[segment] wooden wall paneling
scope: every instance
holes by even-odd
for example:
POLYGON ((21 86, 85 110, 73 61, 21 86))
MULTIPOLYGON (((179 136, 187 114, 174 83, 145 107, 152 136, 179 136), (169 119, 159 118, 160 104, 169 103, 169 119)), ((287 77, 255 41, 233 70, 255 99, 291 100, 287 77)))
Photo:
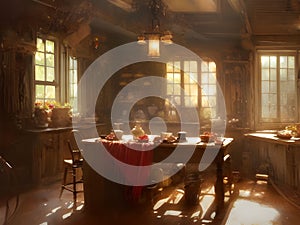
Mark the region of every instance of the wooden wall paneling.
POLYGON ((0 53, 1 66, 0 73, 0 83, 2 91, 0 97, 0 102, 2 103, 3 111, 8 114, 19 115, 28 117, 31 115, 32 101, 32 92, 30 83, 30 79, 32 71, 32 55, 30 54, 14 51, 16 50, 2 50, 0 53))
POLYGON ((249 87, 249 65, 248 61, 225 60, 223 66, 225 77, 225 82, 224 86, 225 90, 225 98, 227 110, 228 120, 230 120, 234 118, 239 120, 237 126, 242 127, 248 127, 249 125, 248 105, 249 87))

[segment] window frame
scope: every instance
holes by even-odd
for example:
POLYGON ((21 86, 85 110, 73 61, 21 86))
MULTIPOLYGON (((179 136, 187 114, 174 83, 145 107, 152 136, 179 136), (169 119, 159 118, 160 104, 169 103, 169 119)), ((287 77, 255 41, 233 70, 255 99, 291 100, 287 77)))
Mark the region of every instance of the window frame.
MULTIPOLYGON (((188 71, 188 73, 195 73, 197 74, 197 78, 196 85, 198 85, 199 75, 199 64, 197 60, 173 60, 167 63, 167 64, 171 63, 174 70, 170 71, 166 70, 166 77, 168 76, 168 72, 173 74, 173 80, 174 82, 174 74, 179 74, 179 82, 174 83, 176 82, 171 83, 173 84, 167 83, 167 88, 168 90, 168 86, 172 86, 173 91, 173 95, 169 95, 167 89, 166 91, 166 95, 171 98, 170 100, 172 104, 174 104, 179 107, 185 108, 198 107, 199 105, 199 89, 198 87, 197 96, 197 106, 187 105, 185 97, 186 97, 187 93, 185 93, 185 88, 186 84, 185 79, 185 70, 180 68, 184 68, 184 64, 187 62, 191 63, 192 62, 196 62, 197 64, 197 70, 196 72, 192 71, 188 71), (175 93, 174 95, 174 90, 176 85, 179 85, 181 89, 179 93, 175 93), (174 97, 180 99, 179 104, 175 104, 176 100, 174 100, 174 97), (174 62, 179 63, 179 68, 175 65, 174 67, 174 62)), ((188 82, 189 86, 193 84, 192 82, 188 82)), ((188 94, 189 98, 193 95, 188 94)), ((168 65, 165 66, 168 68, 168 65)))
POLYGON ((78 69, 79 71, 79 63, 77 58, 72 56, 68 55, 67 60, 67 79, 66 83, 67 97, 68 102, 71 104, 72 108, 72 112, 74 113, 78 112, 78 103, 79 99, 78 86, 79 74, 78 69), (76 98, 75 96, 74 98, 77 103, 77 105, 73 105, 71 99, 71 85, 75 85, 76 84, 77 94, 76 98), (76 71, 76 83, 73 82, 72 84, 71 81, 71 71, 76 71), (72 68, 71 67, 70 63, 72 62, 70 61, 76 61, 76 69, 72 68))
MULTIPOLYGON (((299 54, 299 50, 257 50, 256 55, 256 67, 257 75, 255 81, 256 86, 258 87, 258 91, 256 94, 257 100, 255 105, 257 106, 256 117, 257 122, 255 127, 258 129, 264 128, 273 129, 277 129, 278 127, 282 127, 289 124, 298 122, 299 117, 299 112, 297 113, 299 105, 299 99, 298 95, 299 91, 298 86, 299 54), (280 101, 277 105, 277 115, 275 119, 264 119, 262 115, 262 87, 261 56, 276 56, 278 61, 278 57, 283 56, 295 56, 295 80, 294 84, 295 92, 295 109, 296 107, 295 118, 290 121, 282 121, 280 117, 280 106, 281 108, 280 101)), ((277 100, 281 98, 278 95, 278 90, 280 93, 280 82, 278 82, 276 90, 277 96, 277 100)), ((281 75, 277 73, 281 69, 277 64, 276 70, 276 74, 277 78, 281 75)), ((255 92, 255 86, 253 90, 255 92)))
MULTIPOLYGON (((34 99, 34 103, 38 102, 37 98, 36 97, 36 86, 38 85, 49 86, 53 86, 55 89, 55 98, 53 99, 48 99, 44 97, 43 99, 40 99, 42 103, 44 103, 48 101, 58 101, 60 100, 59 91, 60 84, 59 69, 59 43, 57 39, 53 37, 46 37, 41 35, 37 35, 36 40, 36 46, 37 44, 37 40, 40 39, 44 42, 45 47, 43 52, 44 56, 47 54, 46 47, 46 41, 50 41, 54 43, 54 54, 53 52, 54 58, 54 80, 52 81, 46 81, 37 80, 36 77, 36 66, 41 66, 36 64, 36 55, 38 51, 35 53, 34 60, 34 73, 33 77, 34 93, 33 97, 34 99)), ((44 64, 44 68, 48 68, 46 64, 44 64)), ((45 74, 46 76, 46 71, 45 74)))
MULTIPOLYGON (((200 83, 201 87, 200 94, 198 94, 200 106, 202 110, 205 115, 204 109, 209 109, 211 115, 211 107, 212 108, 214 108, 213 113, 215 114, 210 116, 211 119, 213 119, 217 118, 218 114, 218 96, 219 98, 218 88, 217 69, 217 64, 215 61, 209 60, 202 60, 201 62, 199 75, 200 83), (215 72, 208 70, 207 72, 209 77, 212 74, 216 75, 215 76, 215 82, 214 87, 215 91, 215 95, 209 94, 209 93, 204 95, 202 94, 203 92, 202 73, 203 75, 202 64, 204 62, 208 63, 208 64, 213 62, 215 65, 215 72), (203 102, 202 100, 203 96, 210 98, 213 96, 215 97, 215 107, 207 106, 203 106, 203 102)), ((212 86, 212 85, 213 84, 208 81, 207 85, 212 86)), ((209 99, 208 102, 210 102, 209 99)), ((209 64, 208 67, 209 68, 209 64)))
MULTIPOLYGON (((218 112, 218 89, 217 68, 217 64, 215 61, 211 60, 205 60, 185 59, 176 59, 168 61, 174 65, 174 62, 179 62, 180 68, 180 87, 182 88, 180 95, 180 99, 181 104, 176 104, 175 103, 176 107, 181 107, 181 109, 187 109, 192 107, 196 107, 199 112, 200 117, 203 117, 204 108, 206 109, 209 108, 211 112, 211 108, 215 108, 213 114, 216 114, 212 116, 210 111, 210 119, 217 118, 218 112), (211 62, 215 63, 215 73, 214 71, 215 79, 215 91, 216 91, 215 95, 216 103, 215 107, 203 107, 202 96, 203 98, 202 75, 203 71, 202 70, 202 63, 204 62, 211 63, 211 62), (196 80, 197 86, 197 105, 195 106, 186 106, 185 103, 185 95, 184 88, 185 84, 184 79, 184 75, 185 71, 181 68, 185 68, 184 67, 185 62, 191 62, 194 61, 197 63, 197 82, 196 80)), ((174 97, 170 96, 167 92, 167 86, 166 88, 166 96, 170 98, 174 97)), ((165 75, 167 79, 167 76, 168 72, 167 67, 167 63, 166 65, 166 73, 165 75)), ((207 71, 209 75, 213 72, 207 71)), ((171 98, 171 103, 173 103, 172 99, 171 98)), ((206 95, 204 96, 208 96, 210 95, 206 95)))

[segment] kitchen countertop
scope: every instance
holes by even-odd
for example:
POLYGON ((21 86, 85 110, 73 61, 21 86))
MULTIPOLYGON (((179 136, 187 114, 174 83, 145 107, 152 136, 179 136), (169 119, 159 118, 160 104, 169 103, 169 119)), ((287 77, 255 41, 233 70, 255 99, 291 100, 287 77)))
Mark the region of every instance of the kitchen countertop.
POLYGON ((250 133, 245 134, 245 137, 261 139, 275 143, 274 142, 282 144, 300 145, 300 138, 296 138, 292 137, 291 139, 285 139, 277 137, 276 133, 270 133, 262 131, 256 131, 258 132, 250 133))

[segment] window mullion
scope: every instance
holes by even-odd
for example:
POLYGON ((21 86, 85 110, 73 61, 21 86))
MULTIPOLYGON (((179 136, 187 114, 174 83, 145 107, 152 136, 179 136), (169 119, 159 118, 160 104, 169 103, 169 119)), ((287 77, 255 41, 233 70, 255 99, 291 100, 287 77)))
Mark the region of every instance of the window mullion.
POLYGON ((281 119, 281 113, 280 106, 281 108, 280 99, 280 92, 281 94, 280 85, 280 55, 277 55, 277 66, 276 71, 277 87, 277 94, 276 92, 277 96, 277 119, 278 123, 281 119))
POLYGON ((184 69, 185 71, 184 65, 184 61, 181 61, 180 70, 180 78, 181 76, 180 80, 181 94, 180 99, 181 97, 181 104, 182 102, 181 106, 184 107, 185 105, 185 100, 184 95, 185 97, 184 82, 184 69))

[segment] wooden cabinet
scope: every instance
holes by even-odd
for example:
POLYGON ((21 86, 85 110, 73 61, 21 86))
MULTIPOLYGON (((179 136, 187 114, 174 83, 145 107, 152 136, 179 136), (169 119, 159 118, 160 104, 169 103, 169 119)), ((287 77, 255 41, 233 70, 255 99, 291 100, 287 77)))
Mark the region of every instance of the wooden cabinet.
POLYGON ((274 183, 282 187, 288 187, 293 189, 300 193, 300 155, 299 151, 300 149, 300 145, 299 141, 283 140, 277 139, 270 134, 267 134, 271 137, 259 137, 252 135, 247 135, 245 149, 248 153, 251 159, 252 163, 248 165, 249 169, 253 175, 256 173, 268 173, 268 174, 274 183))
MULTIPOLYGON (((63 175, 63 160, 67 158, 70 159, 71 155, 68 147, 67 140, 70 138, 72 127, 65 127, 63 128, 32 129, 30 130, 25 130, 26 140, 24 143, 26 151, 27 158, 25 163, 30 173, 29 183, 35 185, 48 184, 57 181, 61 180, 63 175)), ((98 134, 95 134, 91 128, 91 125, 83 126, 78 128, 82 137, 85 138, 97 137, 98 134)), ((103 124, 97 124, 97 129, 98 133, 102 133, 105 125, 103 124)))
POLYGON ((28 143, 32 160, 31 164, 32 182, 34 184, 46 184, 62 179, 63 167, 63 159, 69 157, 70 157, 67 144, 68 135, 70 134, 70 129, 59 130, 55 129, 46 129, 43 131, 39 131, 31 130, 28 134, 30 142, 28 143))

